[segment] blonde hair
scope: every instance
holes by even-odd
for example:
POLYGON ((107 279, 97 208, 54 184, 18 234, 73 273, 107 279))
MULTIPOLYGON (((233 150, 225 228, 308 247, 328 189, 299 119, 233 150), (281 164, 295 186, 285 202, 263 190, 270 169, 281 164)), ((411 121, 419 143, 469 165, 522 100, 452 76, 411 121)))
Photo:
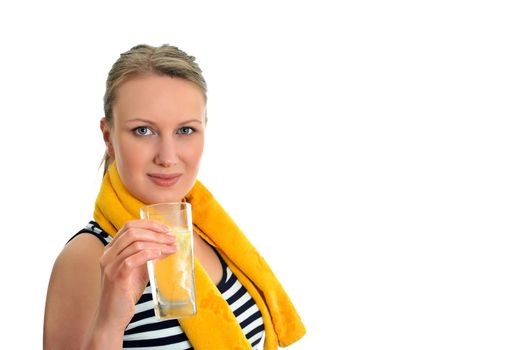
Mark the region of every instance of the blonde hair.
MULTIPOLYGON (((149 74, 156 74, 164 76, 175 77, 184 79, 194 83, 199 87, 203 94, 205 101, 207 101, 207 86, 201 70, 195 61, 195 57, 189 55, 176 47, 167 44, 157 47, 143 44, 135 46, 129 50, 121 54, 119 58, 113 65, 108 74, 106 85, 106 91, 104 97, 104 108, 105 118, 110 125, 113 121, 113 115, 112 108, 115 101, 119 86, 129 79, 140 75, 149 74)), ((108 168, 110 157, 106 151, 103 160, 105 174, 108 168)))

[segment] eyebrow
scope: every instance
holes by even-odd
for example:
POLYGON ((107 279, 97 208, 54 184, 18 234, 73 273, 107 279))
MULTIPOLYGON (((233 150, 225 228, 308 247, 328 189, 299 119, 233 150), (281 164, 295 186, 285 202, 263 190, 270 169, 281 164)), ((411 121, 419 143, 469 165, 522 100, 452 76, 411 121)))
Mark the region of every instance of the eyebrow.
MULTIPOLYGON (((148 124, 152 125, 156 125, 156 123, 152 121, 146 119, 140 118, 134 118, 126 121, 124 122, 126 123, 139 122, 148 124)), ((195 123, 202 124, 202 121, 198 119, 188 119, 178 124, 181 125, 192 123, 195 123)))

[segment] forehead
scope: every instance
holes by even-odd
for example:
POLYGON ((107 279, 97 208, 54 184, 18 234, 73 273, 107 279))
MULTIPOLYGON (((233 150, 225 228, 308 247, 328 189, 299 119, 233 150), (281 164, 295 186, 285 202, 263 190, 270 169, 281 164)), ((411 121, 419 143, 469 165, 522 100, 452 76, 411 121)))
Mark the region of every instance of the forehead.
POLYGON ((116 99, 113 106, 114 117, 118 120, 125 121, 132 118, 174 118, 205 117, 205 98, 200 88, 194 83, 181 78, 149 74, 131 78, 122 83, 116 90, 116 99))

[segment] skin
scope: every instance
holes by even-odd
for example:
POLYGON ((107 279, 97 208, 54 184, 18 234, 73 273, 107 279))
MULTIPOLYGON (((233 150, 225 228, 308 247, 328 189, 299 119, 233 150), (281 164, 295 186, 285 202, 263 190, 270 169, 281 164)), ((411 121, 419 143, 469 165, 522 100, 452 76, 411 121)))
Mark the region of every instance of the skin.
MULTIPOLYGON (((148 280, 146 261, 163 257, 175 252, 174 239, 163 224, 147 220, 133 220, 125 224, 106 248, 94 235, 81 234, 67 244, 56 260, 51 276, 46 304, 44 328, 44 349, 121 349, 123 333, 134 313, 135 304, 143 292, 148 280)), ((152 74, 133 78, 125 82, 118 88, 116 101, 113 106, 114 120, 110 124, 103 118, 100 125, 108 154, 115 160, 119 174, 128 191, 146 204, 180 201, 191 188, 195 181, 204 147, 205 125, 205 101, 200 89, 190 81, 152 74)), ((194 234, 194 249, 196 257, 204 267, 214 283, 219 283, 222 274, 221 265, 215 253, 198 235, 194 234)))

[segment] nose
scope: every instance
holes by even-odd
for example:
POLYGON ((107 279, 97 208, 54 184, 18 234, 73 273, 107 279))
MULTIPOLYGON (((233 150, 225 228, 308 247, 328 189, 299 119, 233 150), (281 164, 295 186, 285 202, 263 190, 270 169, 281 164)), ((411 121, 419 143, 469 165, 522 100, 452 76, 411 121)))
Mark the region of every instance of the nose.
POLYGON ((177 152, 176 142, 170 137, 160 137, 156 154, 154 159, 154 163, 163 167, 170 167, 178 163, 179 160, 177 152))

